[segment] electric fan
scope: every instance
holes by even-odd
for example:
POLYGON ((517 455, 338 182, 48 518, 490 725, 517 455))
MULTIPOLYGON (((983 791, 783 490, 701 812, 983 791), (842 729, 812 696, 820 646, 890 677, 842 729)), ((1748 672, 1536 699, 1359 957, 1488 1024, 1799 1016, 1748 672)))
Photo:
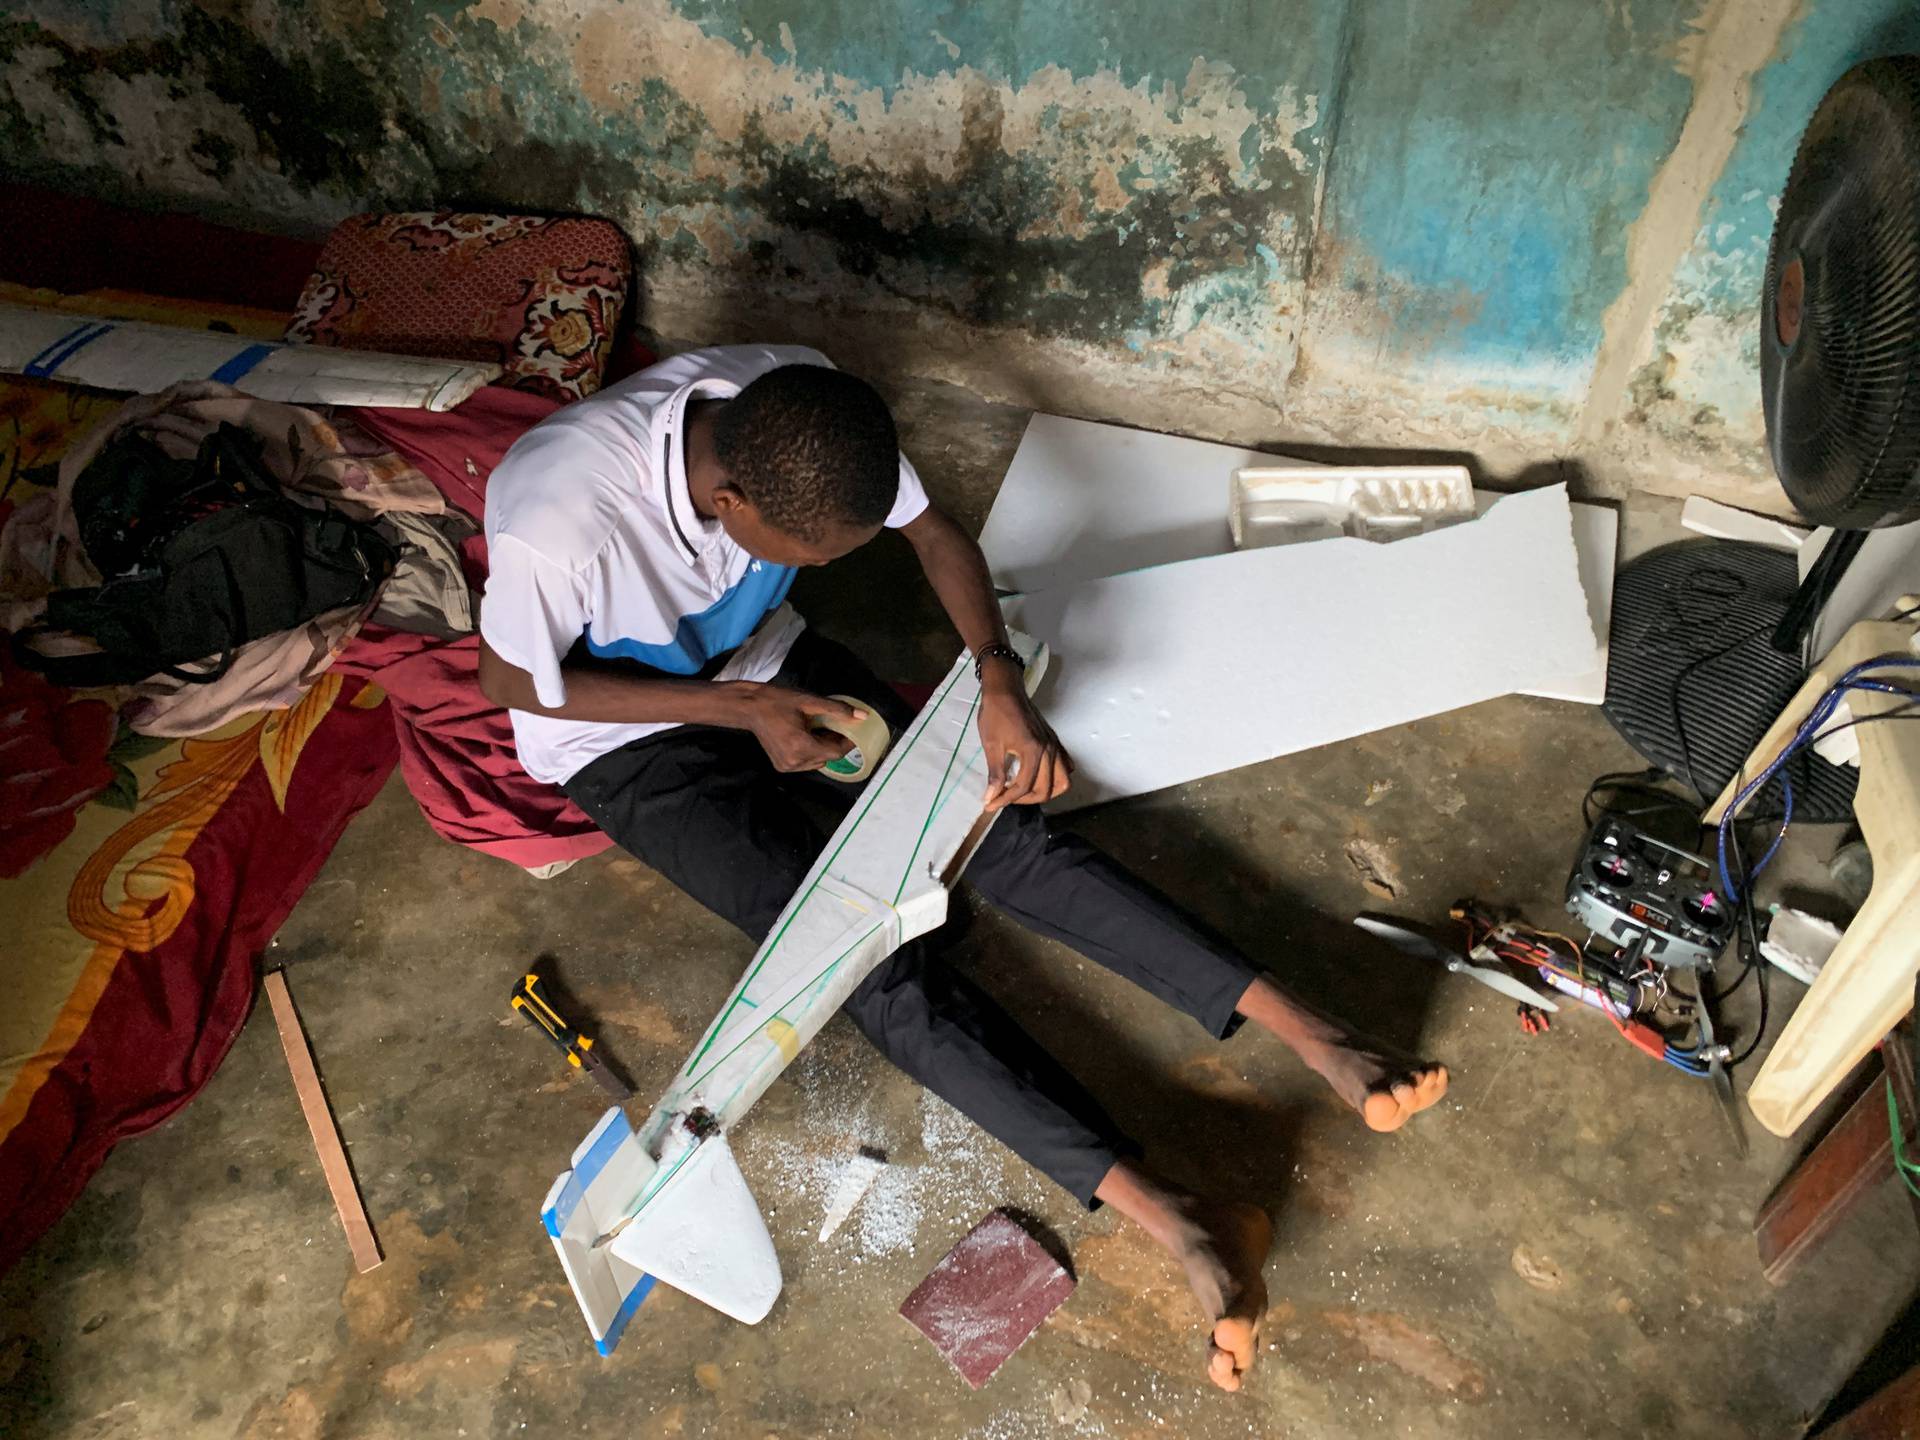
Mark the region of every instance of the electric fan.
MULTIPOLYGON (((1654 552, 1623 568, 1616 583, 1606 715, 1636 750, 1710 799, 1734 774, 1803 677, 1802 642, 1870 530, 1920 520, 1920 55, 1862 62, 1840 78, 1815 110, 1796 153, 1774 227, 1760 309, 1760 363, 1768 456, 1787 496, 1808 520, 1835 530, 1797 590, 1795 559, 1783 552, 1726 541, 1691 542, 1654 552)), ((1797 816, 1818 822, 1849 819, 1856 774, 1808 753, 1791 773, 1797 816)))
POLYGON ((1760 350, 1768 449, 1773 469, 1790 499, 1809 520, 1835 529, 1773 638, 1776 648, 1796 651, 1818 610, 1858 551, 1867 530, 1920 520, 1920 56, 1871 60, 1847 72, 1819 105, 1800 143, 1774 228, 1762 300, 1760 350))

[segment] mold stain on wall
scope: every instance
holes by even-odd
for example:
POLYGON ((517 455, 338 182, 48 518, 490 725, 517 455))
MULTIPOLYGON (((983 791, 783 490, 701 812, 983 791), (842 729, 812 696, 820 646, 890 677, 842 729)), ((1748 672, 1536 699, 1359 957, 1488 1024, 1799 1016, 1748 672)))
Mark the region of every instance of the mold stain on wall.
MULTIPOLYGON (((1610 308, 1630 284, 1665 286, 1623 405, 1647 484, 1661 445, 1723 456, 1757 488, 1758 414, 1736 400, 1747 359, 1734 340, 1752 307, 1746 276, 1784 163, 1776 154, 1885 0, 1801 0, 1795 39, 1754 81, 1757 109, 1682 260, 1668 274, 1628 275, 1627 238, 1690 112, 1703 19, 1766 0, 1311 0, 1090 6, 1065 0, 786 0, 28 0, 0 24, 0 137, 18 174, 67 188, 313 233, 360 208, 442 205, 598 212, 622 222, 641 249, 648 323, 673 340, 793 337, 826 344, 852 368, 900 367, 965 382, 993 397, 1259 443, 1303 437, 1378 448, 1451 446, 1476 453, 1492 471, 1569 453, 1610 308)), ((1613 456, 1580 455, 1604 480, 1613 456)))

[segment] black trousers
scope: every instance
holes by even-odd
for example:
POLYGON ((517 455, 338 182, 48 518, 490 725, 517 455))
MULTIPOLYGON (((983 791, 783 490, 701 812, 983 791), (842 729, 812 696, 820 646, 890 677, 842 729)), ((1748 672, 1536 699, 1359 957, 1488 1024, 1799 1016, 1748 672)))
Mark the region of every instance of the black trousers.
MULTIPOLYGON (((845 811, 860 789, 815 775, 781 775, 749 732, 685 725, 629 744, 592 761, 565 784, 566 793, 621 846, 759 943, 803 880, 828 837, 802 802, 803 795, 845 811)), ((909 942, 873 971, 844 1008, 881 1053, 1091 1207, 1099 1182, 1118 1159, 1139 1152, 1085 1089, 980 989, 919 942, 909 942)), ((991 903, 1035 932, 1063 942, 1191 1016, 1218 1038, 1237 1028, 1236 1004, 1258 971, 1234 948, 1080 837, 1053 832, 1038 808, 1021 806, 1004 811, 967 868, 965 878, 991 903)), ((847 694, 869 703, 899 734, 913 717, 910 709, 851 652, 808 631, 796 643, 776 681, 819 694, 847 694)))

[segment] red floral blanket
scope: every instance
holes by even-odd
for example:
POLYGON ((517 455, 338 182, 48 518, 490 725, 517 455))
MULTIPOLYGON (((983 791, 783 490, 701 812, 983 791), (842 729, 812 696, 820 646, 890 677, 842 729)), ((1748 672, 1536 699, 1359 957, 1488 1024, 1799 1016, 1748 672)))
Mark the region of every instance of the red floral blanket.
MULTIPOLYGON (((63 1212, 117 1141, 156 1125, 196 1093, 217 1067, 250 1011, 257 956, 318 870, 351 817, 373 797, 395 765, 399 745, 383 691, 362 680, 329 673, 291 709, 249 715, 198 739, 160 741, 132 734, 107 702, 59 689, 0 659, 0 924, 9 999, 0 1009, 0 1269, 6 1268, 63 1212)), ((51 473, 51 465, 79 431, 118 407, 121 399, 0 377, 0 517, 51 473)), ((242 333, 276 335, 283 315, 143 301, 142 314, 177 322, 217 315, 242 333)))

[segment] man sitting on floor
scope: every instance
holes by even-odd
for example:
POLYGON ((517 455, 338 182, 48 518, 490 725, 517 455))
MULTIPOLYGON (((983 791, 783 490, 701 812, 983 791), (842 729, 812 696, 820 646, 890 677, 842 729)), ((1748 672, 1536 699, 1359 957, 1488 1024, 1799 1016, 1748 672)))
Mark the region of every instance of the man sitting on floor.
MULTIPOLYGON (((903 533, 980 672, 989 808, 1008 807, 966 870, 967 881, 1002 911, 1138 984, 1224 1039, 1248 1019, 1284 1042, 1376 1130, 1392 1130, 1445 1094, 1446 1069, 1400 1058, 1295 1000, 1224 940, 1078 836, 1054 832, 1036 806, 1068 788, 1072 762, 1025 692, 979 547, 926 497, 880 396, 809 349, 749 345, 683 353, 557 412, 518 441, 491 476, 485 512, 491 571, 482 612, 481 685, 512 713, 520 759, 533 776, 556 783, 621 846, 760 942, 810 868, 826 838, 799 797, 849 807, 857 789, 814 774, 849 744, 811 727, 810 716, 854 713, 825 694, 861 696, 899 733, 911 714, 850 651, 807 630, 784 602, 798 566, 828 564, 891 528, 903 533)), ((1091 1207, 1110 1202, 1179 1260, 1212 1328, 1208 1369, 1216 1384, 1236 1390, 1255 1355, 1272 1225, 1258 1206, 1197 1198, 1156 1173, 1093 1098, 974 984, 913 941, 865 979, 844 1008, 882 1053, 1091 1207)))

